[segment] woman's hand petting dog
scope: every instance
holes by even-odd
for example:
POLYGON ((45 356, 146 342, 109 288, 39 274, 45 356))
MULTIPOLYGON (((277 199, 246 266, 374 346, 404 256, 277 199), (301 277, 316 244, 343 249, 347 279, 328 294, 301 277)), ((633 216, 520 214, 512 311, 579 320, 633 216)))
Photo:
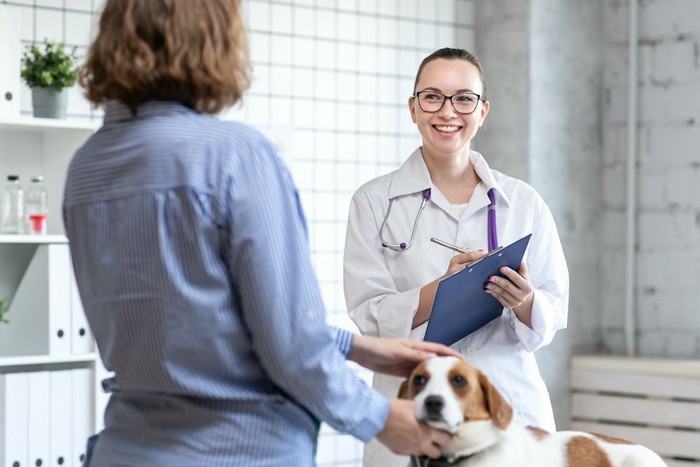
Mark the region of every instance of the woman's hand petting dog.
POLYGON ((376 372, 396 376, 407 377, 418 364, 431 357, 438 356, 452 356, 462 358, 460 354, 441 344, 405 339, 383 338, 358 335, 354 335, 352 347, 348 358, 364 367, 376 372))
POLYGON ((389 417, 383 430, 377 435, 377 439, 397 455, 427 456, 433 458, 439 458, 442 452, 441 448, 449 444, 452 440, 452 436, 448 433, 431 427, 418 421, 415 414, 415 403, 411 400, 403 400, 393 399, 391 403, 389 417))

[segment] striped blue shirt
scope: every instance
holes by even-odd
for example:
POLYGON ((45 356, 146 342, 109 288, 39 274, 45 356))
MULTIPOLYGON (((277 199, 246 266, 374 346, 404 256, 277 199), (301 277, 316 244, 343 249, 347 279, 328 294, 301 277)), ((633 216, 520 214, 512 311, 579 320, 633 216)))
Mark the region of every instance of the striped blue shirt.
POLYGON ((348 331, 330 330, 310 258, 305 219, 291 176, 267 139, 245 124, 215 120, 176 103, 150 102, 141 106, 134 118, 123 105, 111 102, 106 107, 104 125, 78 150, 69 166, 63 204, 63 215, 82 303, 106 368, 116 373, 108 388, 113 392, 105 417, 105 427, 92 452, 92 465, 276 465, 312 465, 319 420, 365 441, 375 436, 388 418, 388 401, 365 385, 344 362, 353 338, 348 331))

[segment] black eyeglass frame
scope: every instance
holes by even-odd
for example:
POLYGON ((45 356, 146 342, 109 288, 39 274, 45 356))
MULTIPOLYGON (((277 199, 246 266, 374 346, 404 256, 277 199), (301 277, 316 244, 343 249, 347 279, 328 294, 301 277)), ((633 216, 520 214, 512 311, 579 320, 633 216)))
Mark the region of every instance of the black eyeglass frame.
POLYGON ((461 115, 469 115, 473 113, 477 110, 478 106, 478 101, 485 102, 487 101, 480 96, 482 95, 472 92, 464 92, 458 93, 448 96, 436 91, 428 90, 423 90, 415 93, 411 98, 417 99, 418 105, 422 111, 429 113, 435 113, 440 111, 444 107, 445 103, 449 100, 455 112, 461 115), (477 98, 477 103, 474 108, 471 112, 461 112, 457 110, 453 101, 452 100, 453 97, 466 94, 478 97, 477 98), (437 94, 443 96, 444 100, 439 108, 433 111, 425 110, 421 105, 419 97, 421 93, 428 93, 437 94))

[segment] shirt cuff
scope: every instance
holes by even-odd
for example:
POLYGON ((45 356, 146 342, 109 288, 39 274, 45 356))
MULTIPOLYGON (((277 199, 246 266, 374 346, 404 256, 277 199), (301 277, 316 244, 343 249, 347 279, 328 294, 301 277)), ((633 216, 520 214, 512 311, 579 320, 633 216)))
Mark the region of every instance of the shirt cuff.
POLYGON ((549 343, 553 337, 553 311, 551 305, 535 289, 531 317, 532 329, 524 324, 518 319, 513 310, 509 310, 512 315, 514 329, 518 338, 528 352, 532 352, 549 343))
POLYGON ((332 336, 335 344, 339 351, 347 358, 351 350, 354 334, 350 331, 335 327, 331 327, 332 336))
POLYGON ((385 427, 388 419, 390 408, 390 403, 388 399, 374 390, 370 391, 370 399, 367 407, 367 416, 354 427, 349 434, 364 442, 367 442, 376 437, 379 432, 385 427))

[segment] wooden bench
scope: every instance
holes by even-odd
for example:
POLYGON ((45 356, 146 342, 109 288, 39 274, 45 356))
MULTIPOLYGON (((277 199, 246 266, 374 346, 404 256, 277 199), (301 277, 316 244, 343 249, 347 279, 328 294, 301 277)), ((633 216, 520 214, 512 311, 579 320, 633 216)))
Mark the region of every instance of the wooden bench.
POLYGON ((572 429, 600 433, 627 439, 644 445, 660 454, 670 467, 700 467, 700 360, 633 358, 614 356, 576 356, 571 361, 571 379, 572 429))

